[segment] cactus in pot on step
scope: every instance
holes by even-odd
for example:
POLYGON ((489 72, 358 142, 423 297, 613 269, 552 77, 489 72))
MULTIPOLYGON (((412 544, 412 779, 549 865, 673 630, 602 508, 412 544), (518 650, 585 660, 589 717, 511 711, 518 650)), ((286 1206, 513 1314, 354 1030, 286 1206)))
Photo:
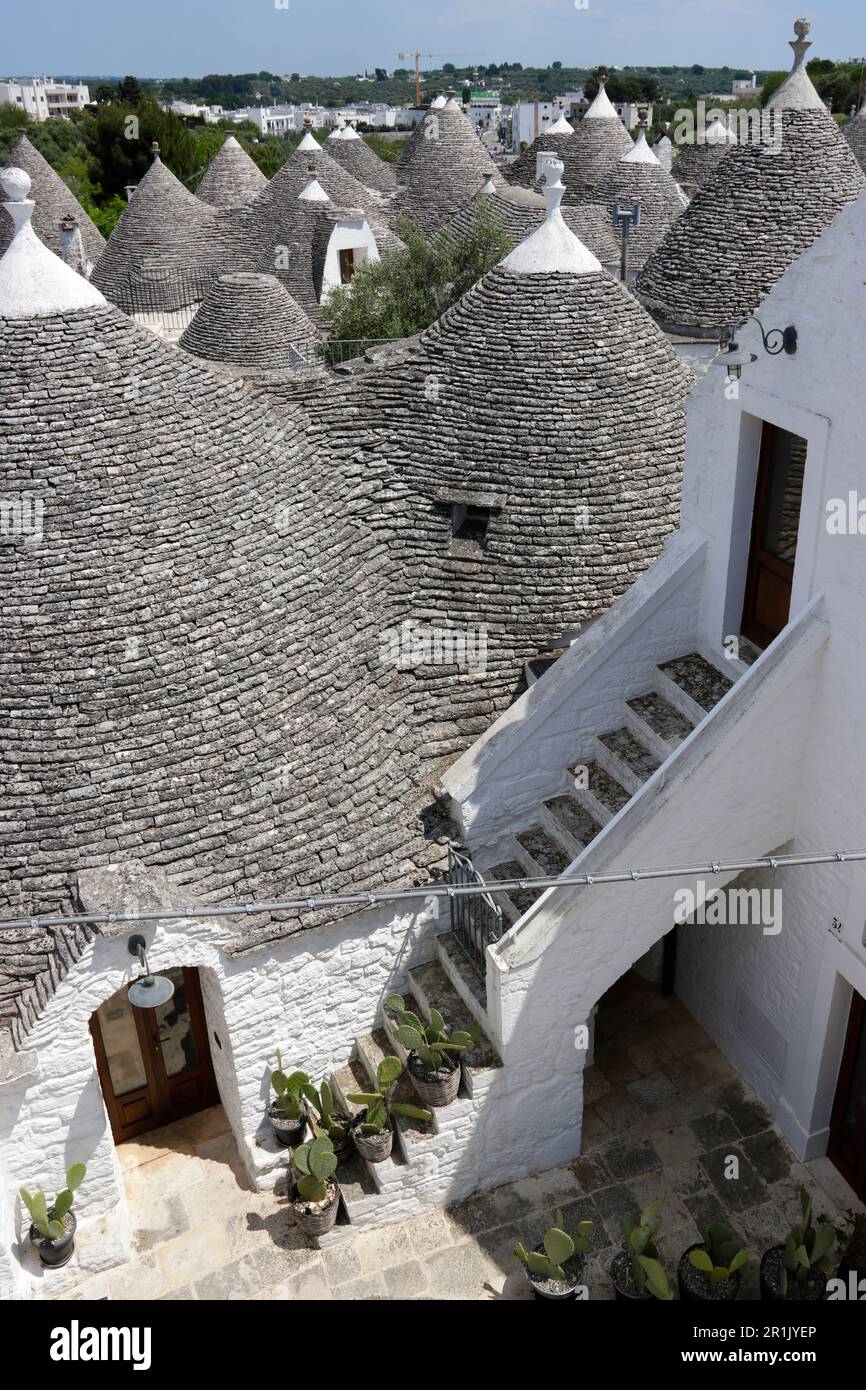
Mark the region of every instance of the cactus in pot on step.
POLYGON ((293 1163, 297 1177, 295 1193, 290 1203, 296 1223, 309 1235, 321 1235, 332 1228, 336 1221, 339 1203, 339 1188, 332 1176, 337 1166, 337 1160, 330 1137, 321 1135, 311 1141, 300 1145, 293 1151, 293 1163))
POLYGON ((516 1244, 514 1253, 524 1266, 528 1278, 536 1297, 550 1299, 573 1299, 583 1272, 584 1257, 588 1249, 593 1229, 593 1222, 588 1220, 580 1223, 572 1236, 566 1230, 562 1211, 557 1209, 554 1225, 543 1234, 542 1249, 527 1251, 521 1243, 516 1244))
POLYGON ((31 1218, 30 1239, 39 1254, 40 1262, 47 1267, 59 1267, 66 1264, 74 1252, 74 1239, 76 1220, 72 1210, 74 1193, 84 1180, 86 1169, 84 1164, 77 1163, 70 1166, 66 1174, 66 1187, 58 1195, 50 1208, 43 1191, 32 1194, 23 1187, 19 1189, 19 1195, 31 1218))
POLYGON ((762 1298, 768 1301, 819 1301, 824 1297, 830 1266, 827 1256, 836 1239, 836 1234, 832 1226, 823 1222, 816 1230, 812 1223, 812 1201, 807 1191, 801 1187, 800 1194, 802 1220, 791 1229, 783 1245, 772 1247, 764 1253, 761 1263, 760 1280, 762 1298))
POLYGON ((386 1008, 397 1022, 396 1035, 398 1042, 408 1051, 407 1070, 416 1092, 425 1103, 434 1107, 442 1107, 452 1103, 457 1097, 460 1082, 459 1053, 472 1051, 482 1031, 477 1026, 448 1033, 442 1013, 431 1007, 429 1024, 424 1024, 417 1014, 407 1009, 403 997, 398 994, 390 994, 386 1000, 386 1008))
POLYGON ((690 1247, 681 1258, 678 1273, 681 1296, 684 1300, 696 1301, 722 1299, 734 1300, 739 1289, 742 1269, 748 1264, 750 1258, 739 1236, 725 1223, 714 1223, 706 1229, 703 1242, 690 1247))
POLYGON ((325 1134, 330 1139, 339 1163, 352 1149, 351 1130, 351 1119, 336 1112, 332 1088, 327 1080, 323 1080, 318 1090, 311 1084, 303 1087, 303 1093, 311 1102, 317 1115, 312 1121, 312 1126, 316 1135, 325 1134))
POLYGON ((663 1203, 661 1198, 648 1205, 641 1214, 637 1226, 632 1227, 627 1216, 622 1217, 626 1243, 625 1249, 615 1256, 611 1272, 614 1284, 616 1298, 621 1301, 643 1301, 654 1298, 664 1302, 674 1299, 664 1269, 660 1262, 656 1239, 661 1226, 660 1214, 663 1203))
POLYGON ((390 1155, 393 1143, 392 1113, 427 1123, 432 1122, 432 1113, 415 1106, 391 1100, 392 1093, 403 1072, 403 1067, 398 1058, 391 1056, 382 1058, 377 1069, 377 1091, 351 1093, 345 1098, 353 1104, 364 1106, 365 1110, 352 1126, 352 1137, 359 1152, 370 1162, 381 1162, 390 1155))
POLYGON ((286 1146, 299 1144, 304 1137, 308 1116, 305 1091, 309 1086, 309 1078, 306 1073, 299 1071, 288 1073, 284 1069, 279 1047, 276 1051, 277 1069, 271 1073, 271 1085, 276 1097, 270 1106, 269 1113, 274 1131, 279 1142, 286 1146))

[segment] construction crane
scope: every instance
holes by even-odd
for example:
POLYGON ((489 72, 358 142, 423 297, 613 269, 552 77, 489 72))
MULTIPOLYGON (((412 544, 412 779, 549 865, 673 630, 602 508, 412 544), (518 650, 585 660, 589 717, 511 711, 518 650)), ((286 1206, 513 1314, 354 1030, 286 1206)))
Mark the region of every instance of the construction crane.
POLYGON ((397 55, 402 62, 414 57, 415 69, 416 107, 421 107, 421 78, 420 61, 422 57, 430 58, 441 57, 445 58, 464 57, 476 57, 481 55, 468 53, 424 53, 418 49, 413 52, 401 52, 397 55))

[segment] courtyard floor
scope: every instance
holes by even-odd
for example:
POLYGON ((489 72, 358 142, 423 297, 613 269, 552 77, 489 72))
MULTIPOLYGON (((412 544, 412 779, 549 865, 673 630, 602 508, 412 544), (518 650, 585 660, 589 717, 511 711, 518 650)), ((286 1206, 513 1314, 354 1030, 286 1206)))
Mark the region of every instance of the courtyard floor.
MULTIPOLYGON (((711 1221, 725 1220, 738 1229, 755 1257, 782 1240, 799 1214, 799 1187, 813 1193, 815 1213, 842 1228, 850 1211, 864 1208, 827 1158, 800 1164, 757 1099, 680 1002, 629 974, 604 998, 598 1017, 595 1063, 586 1073, 584 1153, 573 1162, 396 1224, 351 1234, 324 1250, 312 1249, 290 1221, 280 1193, 256 1193, 246 1176, 220 1106, 119 1147, 134 1238, 133 1260, 83 1281, 72 1266, 46 1280, 44 1295, 68 1299, 328 1300, 337 1299, 523 1299, 531 1295, 512 1251, 517 1240, 534 1245, 561 1205, 569 1228, 588 1218, 595 1223, 586 1277, 591 1299, 613 1298, 608 1266, 622 1242, 622 1219, 661 1195, 665 1203, 660 1251, 673 1285, 678 1257, 711 1221), (725 1178, 726 1159, 739 1159, 739 1177, 725 1178)), ((757 1257, 744 1280, 742 1298, 757 1297, 757 1257)))

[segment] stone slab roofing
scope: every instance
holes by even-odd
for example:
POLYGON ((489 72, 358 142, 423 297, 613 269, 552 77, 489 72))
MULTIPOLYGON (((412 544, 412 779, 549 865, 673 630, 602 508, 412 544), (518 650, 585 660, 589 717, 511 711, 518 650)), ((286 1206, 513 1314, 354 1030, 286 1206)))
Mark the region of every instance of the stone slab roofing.
POLYGON ((229 134, 218 152, 207 168, 196 190, 196 197, 213 207, 239 207, 251 202, 267 184, 267 178, 256 163, 233 135, 229 134))
POLYGON ((860 110, 843 128, 843 136, 854 154, 861 168, 866 172, 866 102, 860 110))
POLYGON ((839 210, 857 197, 866 184, 862 170, 811 82, 805 67, 807 20, 795 22, 794 65, 787 79, 772 96, 762 117, 716 167, 637 277, 634 289, 643 303, 666 328, 716 337, 720 327, 752 312, 782 273, 829 225, 839 210))
POLYGON ((573 140, 566 145, 562 154, 565 170, 563 178, 566 188, 565 202, 569 203, 598 202, 600 190, 612 165, 631 150, 633 141, 609 100, 602 84, 596 98, 576 128, 573 140))
POLYGON ((179 340, 179 347, 197 357, 243 366, 277 369, 291 366, 294 359, 292 344, 313 344, 320 336, 311 321, 277 278, 271 275, 241 272, 220 276, 214 281, 203 302, 179 340))
POLYGON ((460 106, 450 101, 445 107, 427 113, 408 141, 398 171, 402 187, 393 202, 394 212, 411 217, 427 232, 436 231, 454 215, 489 177, 498 185, 505 181, 460 106))
POLYGON ((575 129, 565 119, 561 118, 533 140, 521 154, 510 164, 503 167, 503 174, 509 183, 529 188, 541 188, 541 181, 537 173, 538 154, 550 152, 555 154, 565 162, 565 156, 575 129))
POLYGON ((630 208, 636 203, 640 203, 640 223, 629 234, 629 262, 635 268, 642 266, 683 212, 687 201, 675 180, 663 167, 641 133, 637 141, 628 153, 609 167, 606 175, 601 179, 598 191, 598 202, 609 209, 618 204, 623 208, 630 208))
MULTIPOLYGON (((95 265, 98 261, 106 244, 101 234, 72 192, 43 156, 22 132, 14 146, 9 159, 10 166, 22 169, 28 174, 32 185, 32 196, 36 204, 33 219, 33 227, 40 239, 55 253, 60 253, 60 222, 66 216, 72 216, 78 225, 87 258, 95 265)), ((8 215, 0 209, 0 256, 4 253, 12 239, 13 227, 8 215)))
MULTIPOLYGON (((495 187, 489 180, 482 190, 457 213, 448 226, 465 236, 471 230, 475 209, 483 201, 494 209, 513 246, 517 244, 538 227, 545 217, 545 203, 543 195, 533 189, 516 186, 495 187)), ((599 205, 586 204, 579 206, 562 206, 562 215, 568 227, 593 253, 603 265, 612 266, 619 264, 620 251, 609 210, 599 205)))
POLYGON ((671 172, 679 184, 689 192, 702 185, 724 157, 737 142, 737 138, 733 131, 728 131, 717 117, 705 131, 703 141, 677 146, 678 153, 671 172))
MULTIPOLYGON (((242 212, 211 207, 192 194, 161 161, 158 154, 137 188, 110 237, 92 280, 113 303, 130 313, 135 310, 134 284, 143 265, 154 278, 152 293, 156 294, 160 273, 184 272, 201 277, 205 283, 213 275, 244 267, 242 212)), ((166 280, 164 309, 174 308, 172 282, 166 280)))
POLYGON ((326 141, 328 154, 363 185, 377 191, 390 191, 397 187, 396 167, 381 159, 359 134, 350 126, 346 126, 338 138, 326 141))

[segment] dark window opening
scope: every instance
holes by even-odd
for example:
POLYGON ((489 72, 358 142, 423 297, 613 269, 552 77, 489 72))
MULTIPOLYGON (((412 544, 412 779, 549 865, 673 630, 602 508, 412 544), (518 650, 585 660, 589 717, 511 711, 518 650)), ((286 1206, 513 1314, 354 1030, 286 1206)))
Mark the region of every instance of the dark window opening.
POLYGON ((491 513, 489 508, 454 502, 452 506, 452 539, 479 550, 485 548, 491 513))

